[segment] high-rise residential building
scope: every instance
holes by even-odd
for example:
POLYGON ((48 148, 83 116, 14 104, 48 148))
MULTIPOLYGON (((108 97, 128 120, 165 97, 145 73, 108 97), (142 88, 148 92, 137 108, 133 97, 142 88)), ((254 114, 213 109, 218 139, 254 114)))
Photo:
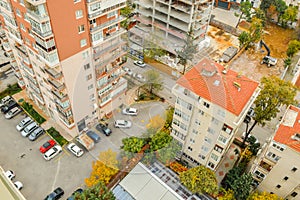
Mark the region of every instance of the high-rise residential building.
POLYGON ((205 37, 208 27, 214 0, 137 0, 133 2, 137 5, 136 9, 137 13, 136 19, 138 23, 135 27, 129 30, 129 38, 132 43, 131 46, 131 54, 141 58, 143 54, 143 49, 150 47, 146 44, 149 42, 153 42, 160 46, 163 49, 172 54, 176 55, 175 50, 180 50, 185 44, 188 32, 194 40, 194 44, 199 44, 205 37))
POLYGON ((179 79, 171 91, 176 97, 175 109, 173 118, 171 135, 180 142, 182 149, 181 159, 185 161, 192 166, 203 164, 213 170, 216 170, 225 153, 229 148, 233 140, 238 127, 242 124, 247 112, 253 103, 259 93, 259 83, 229 69, 226 69, 221 65, 208 59, 203 59, 189 71, 179 79))
POLYGON ((294 200, 299 199, 300 195, 300 121, 300 108, 290 105, 286 111, 275 133, 271 138, 268 143, 255 160, 250 170, 254 179, 258 190, 276 194, 281 197, 288 200, 294 200))
POLYGON ((119 26, 123 19, 120 15, 120 9, 126 6, 126 0, 76 0, 70 1, 48 0, 1 0, 0 4, 3 27, 7 36, 9 45, 16 60, 12 64, 20 77, 18 82, 20 86, 25 86, 29 97, 50 116, 68 130, 74 136, 86 127, 118 106, 118 97, 124 93, 127 87, 127 81, 122 77, 123 73, 121 68, 125 61, 126 50, 125 44, 120 35, 127 32, 119 26))

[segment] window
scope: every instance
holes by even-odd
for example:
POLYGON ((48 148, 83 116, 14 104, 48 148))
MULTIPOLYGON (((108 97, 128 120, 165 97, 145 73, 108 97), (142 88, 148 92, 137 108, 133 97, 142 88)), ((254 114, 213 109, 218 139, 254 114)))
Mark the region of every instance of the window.
POLYGON ((74 3, 77 3, 81 1, 82 0, 74 0, 74 3))
POLYGON ((92 78, 92 74, 90 74, 86 76, 86 81, 93 79, 92 78))
POLYGON ((219 116, 224 117, 225 117, 225 111, 221 110, 218 110, 217 113, 219 116))
POLYGON ((192 132, 197 135, 198 133, 198 131, 194 129, 193 128, 192 132))
POLYGON ((214 131, 213 129, 209 127, 207 131, 211 134, 214 134, 215 133, 215 129, 214 131))
POLYGON ((82 53, 83 59, 87 59, 89 57, 89 53, 90 52, 86 51, 82 53))
POLYGON ((20 4, 23 5, 24 5, 24 0, 19 0, 20 4))
POLYGON ((190 151, 193 151, 192 147, 188 147, 189 152, 190 151))
POLYGON ((212 159, 216 161, 218 161, 218 158, 220 158, 216 155, 212 153, 211 156, 212 159))
POLYGON ((255 174, 257 178, 261 179, 265 178, 265 174, 261 173, 261 172, 257 170, 253 173, 255 174))
POLYGON ((297 192, 293 192, 291 195, 292 197, 296 197, 298 193, 297 192))
POLYGON ((209 162, 208 165, 211 169, 214 169, 215 166, 216 165, 211 162, 209 162))
POLYGON ((211 107, 210 106, 210 104, 206 102, 204 102, 203 105, 207 108, 211 107))
POLYGON ((189 103, 185 101, 180 98, 177 98, 176 103, 185 108, 189 110, 192 110, 192 104, 189 103))
POLYGON ((200 120, 199 119, 195 119, 195 124, 200 126, 201 124, 200 120))
POLYGON ((219 123, 219 122, 216 118, 212 117, 212 123, 215 123, 213 124, 218 125, 219 123))
POLYGON ((81 41, 80 39, 80 46, 83 47, 87 45, 87 40, 86 39, 82 39, 81 41))
POLYGON ((99 8, 100 10, 100 2, 96 2, 98 3, 95 3, 89 6, 89 11, 93 12, 98 10, 99 8))
POLYGON ((205 142, 206 142, 210 144, 211 144, 212 141, 211 138, 206 137, 204 138, 205 142))
POLYGON ((279 189, 280 187, 281 189, 281 184, 280 186, 279 184, 275 187, 279 189))
POLYGON ((202 150, 205 152, 206 152, 210 149, 208 147, 204 146, 202 146, 201 149, 202 150))
POLYGON ((79 26, 78 27, 78 32, 81 33, 85 31, 84 26, 85 25, 81 25, 79 26))
POLYGON ((284 152, 285 147, 283 147, 283 146, 273 142, 272 145, 273 147, 282 152, 283 150, 284 152))
POLYGON ((77 10, 75 11, 76 19, 82 18, 83 16, 83 11, 81 10, 77 10))
POLYGON ((197 156, 203 160, 205 159, 205 156, 200 154, 197 156))
POLYGON ((200 115, 204 115, 204 112, 203 111, 199 109, 199 111, 198 111, 200 115))
POLYGON ((224 144, 228 143, 227 142, 227 138, 221 135, 220 135, 218 139, 218 141, 219 141, 224 144))
POLYGON ((189 121, 190 117, 190 116, 176 108, 174 112, 174 114, 178 116, 184 120, 187 121, 189 121))
POLYGON ((26 32, 26 28, 24 27, 23 23, 20 23, 20 28, 24 31, 26 32))
POLYGON ((16 14, 21 17, 21 13, 19 9, 17 7, 16 9, 16 14))
POLYGON ((92 89, 93 88, 93 84, 92 84, 88 86, 88 90, 92 89))
POLYGON ((220 153, 222 153, 223 149, 223 148, 217 145, 215 145, 214 150, 220 153))
POLYGON ((232 131, 232 128, 229 126, 225 124, 224 123, 222 130, 229 134, 230 135, 232 131))
POLYGON ((195 143, 195 140, 191 138, 190 139, 190 143, 195 143))
POLYGON ((113 11, 107 14, 107 18, 110 18, 116 15, 117 15, 117 11, 113 11))
POLYGON ((89 99, 93 101, 95 98, 94 99, 94 94, 91 94, 89 97, 89 99))
POLYGON ((294 166, 291 171, 294 172, 298 171, 297 170, 296 166, 295 168, 294 166))
POLYGON ((286 181, 290 178, 286 176, 282 179, 286 181))
POLYGON ((275 154, 271 152, 268 152, 267 155, 269 158, 275 161, 277 161, 282 157, 280 157, 275 154))
POLYGON ((89 63, 85 65, 84 66, 84 70, 86 70, 90 69, 90 64, 89 63))

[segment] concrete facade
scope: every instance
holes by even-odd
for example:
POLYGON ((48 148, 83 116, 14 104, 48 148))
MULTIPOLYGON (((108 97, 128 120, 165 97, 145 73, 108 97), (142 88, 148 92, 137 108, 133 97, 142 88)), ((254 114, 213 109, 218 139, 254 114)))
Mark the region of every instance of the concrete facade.
POLYGON ((299 199, 300 191, 300 158, 299 160, 300 152, 300 137, 299 133, 300 127, 300 109, 294 106, 289 106, 285 113, 281 122, 275 133, 255 160, 250 171, 252 174, 258 190, 276 194, 281 197, 288 200, 294 200, 299 199))
POLYGON ((120 36, 127 32, 120 27, 120 22, 124 20, 120 15, 120 9, 126 6, 126 0, 117 0, 112 2, 107 0, 76 0, 72 1, 22 0, 18 1, 8 0, 2 0, 0 3, 2 24, 8 39, 3 46, 9 46, 16 60, 12 64, 20 86, 26 89, 28 95, 39 107, 67 130, 73 137, 113 110, 110 104, 127 90, 127 82, 121 77, 125 74, 121 69, 125 62, 126 47, 120 36))

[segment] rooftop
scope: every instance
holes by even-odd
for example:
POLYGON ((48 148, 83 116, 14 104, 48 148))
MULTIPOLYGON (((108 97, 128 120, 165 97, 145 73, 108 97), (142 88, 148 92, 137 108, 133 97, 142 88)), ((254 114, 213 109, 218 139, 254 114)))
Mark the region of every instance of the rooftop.
POLYGON ((279 127, 276 132, 273 140, 282 144, 284 144, 288 146, 298 152, 300 152, 300 108, 290 105, 285 114, 282 121, 279 126, 279 127))
POLYGON ((244 76, 230 69, 226 69, 221 65, 206 58, 204 58, 196 65, 176 82, 178 84, 187 89, 191 91, 197 95, 213 103, 222 107, 228 111, 238 116, 243 110, 246 104, 248 103, 255 91, 258 87, 259 83, 244 76))

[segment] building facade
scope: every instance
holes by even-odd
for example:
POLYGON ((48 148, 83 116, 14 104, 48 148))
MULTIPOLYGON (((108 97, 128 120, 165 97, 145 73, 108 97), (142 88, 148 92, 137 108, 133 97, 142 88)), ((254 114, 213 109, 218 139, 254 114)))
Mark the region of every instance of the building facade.
POLYGON ((126 6, 126 0, 85 0, 64 1, 54 0, 0 0, 2 21, 2 26, 6 33, 8 40, 4 45, 10 47, 15 58, 12 66, 15 70, 19 85, 25 88, 29 97, 50 116, 75 136, 83 129, 108 113, 117 105, 115 100, 127 90, 127 82, 122 77, 123 73, 121 68, 125 62, 126 49, 125 44, 120 35, 127 32, 119 26, 123 19, 120 15, 120 9, 126 6))
POLYGON ((143 49, 149 48, 148 43, 153 42, 171 54, 176 54, 175 50, 180 50, 184 46, 187 35, 187 33, 191 33, 194 39, 194 44, 199 44, 205 37, 208 28, 211 11, 213 4, 213 0, 138 0, 134 2, 138 5, 136 9, 137 13, 136 19, 137 21, 137 26, 129 30, 129 39, 132 44, 130 45, 131 49, 131 54, 138 57, 142 55, 143 49))
POLYGON ((268 143, 256 159, 253 164, 250 170, 254 179, 258 190, 276 194, 281 197, 288 200, 294 200, 299 199, 300 195, 300 147, 300 108, 291 105, 286 111, 277 130, 268 143))
POLYGON ((220 162, 233 140, 238 127, 240 126, 247 113, 247 112, 259 93, 258 83, 231 70, 227 70, 223 66, 208 59, 203 59, 194 67, 178 80, 172 91, 176 98, 175 109, 173 118, 171 135, 181 143, 182 149, 181 159, 186 161, 190 166, 204 165, 213 170, 217 169, 220 162))

